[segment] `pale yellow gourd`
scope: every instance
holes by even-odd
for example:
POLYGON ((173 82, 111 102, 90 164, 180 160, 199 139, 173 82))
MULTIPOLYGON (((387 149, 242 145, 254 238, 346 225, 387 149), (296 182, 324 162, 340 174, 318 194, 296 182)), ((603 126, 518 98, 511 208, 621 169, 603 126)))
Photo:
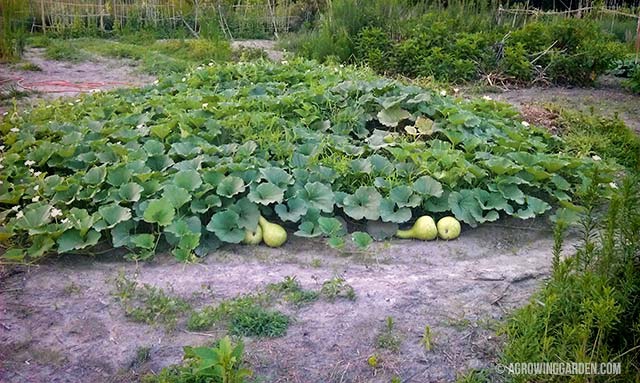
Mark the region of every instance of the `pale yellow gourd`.
POLYGON ((257 245, 261 243, 263 239, 262 229, 260 225, 258 225, 255 231, 253 231, 247 230, 245 233, 245 237, 243 241, 244 244, 251 245, 257 245))
POLYGON ((437 237, 438 233, 435 222, 432 217, 428 216, 423 216, 418 218, 410 230, 398 230, 396 234, 397 237, 405 239, 434 240, 437 237))
POLYGON ((284 228, 277 224, 272 223, 268 221, 265 218, 261 217, 259 219, 259 225, 262 230, 262 238, 265 244, 270 247, 279 247, 286 242, 287 238, 287 234, 284 228))

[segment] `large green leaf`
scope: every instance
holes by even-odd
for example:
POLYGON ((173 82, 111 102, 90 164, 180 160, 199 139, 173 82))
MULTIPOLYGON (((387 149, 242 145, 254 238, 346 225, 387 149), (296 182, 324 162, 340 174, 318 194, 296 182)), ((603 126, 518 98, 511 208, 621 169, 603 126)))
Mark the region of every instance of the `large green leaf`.
POLYGON ((232 243, 239 243, 245 238, 245 230, 239 226, 239 216, 235 211, 227 210, 228 211, 219 212, 213 215, 210 222, 206 227, 206 229, 212 232, 222 241, 232 243))
POLYGON ((201 186, 202 182, 200 175, 197 171, 193 170, 182 170, 175 174, 174 178, 174 182, 176 186, 184 189, 190 191, 194 190, 201 186))
POLYGON ((132 217, 130 208, 122 207, 115 203, 103 206, 98 209, 100 215, 105 222, 108 229, 113 228, 117 224, 121 222, 129 220, 132 217))
POLYGON ((514 213, 513 215, 519 218, 524 219, 534 218, 536 216, 544 213, 552 207, 549 204, 542 200, 532 196, 526 196, 526 202, 527 204, 526 208, 521 209, 514 213))
POLYGON ((318 220, 318 224, 320 229, 323 234, 330 237, 344 235, 346 234, 346 229, 341 222, 337 219, 333 217, 320 217, 318 220))
POLYGON ((106 177, 107 171, 105 166, 100 166, 98 167, 93 167, 84 175, 83 180, 86 184, 93 185, 97 185, 103 182, 106 177))
POLYGON ((422 197, 413 193, 413 189, 411 187, 404 185, 393 187, 390 192, 390 199, 397 204, 397 206, 401 208, 406 207, 415 207, 419 206, 422 202, 422 197))
POLYGON ((404 207, 401 208, 396 206, 396 203, 389 199, 383 199, 380 203, 380 209, 379 207, 380 217, 383 222, 387 222, 402 223, 406 222, 410 220, 412 215, 411 209, 404 207))
POLYGON ((245 189, 245 185, 244 181, 240 178, 235 176, 228 176, 223 179, 218 185, 216 191, 218 195, 229 198, 244 191, 245 189))
POLYGON ((175 210, 171 202, 165 199, 153 199, 149 201, 149 203, 144 211, 143 218, 146 222, 153 223, 157 223, 161 226, 165 226, 169 225, 172 221, 175 215, 175 210))
POLYGON ((429 176, 422 176, 416 180, 413 184, 413 189, 418 193, 425 196, 430 196, 438 198, 442 195, 443 191, 442 185, 440 182, 429 176))
POLYGON ((281 220, 285 221, 298 222, 303 215, 307 213, 307 206, 304 200, 297 198, 291 198, 284 204, 279 204, 275 206, 275 211, 281 220))
POLYGON ((88 231, 86 237, 82 235, 80 231, 76 229, 66 230, 57 240, 58 248, 58 253, 63 253, 68 252, 74 250, 80 250, 97 244, 102 234, 94 230, 88 231))
POLYGON ((189 191, 176 185, 171 184, 165 186, 163 191, 162 198, 167 201, 176 209, 178 209, 185 204, 190 201, 191 201, 192 197, 189 191))
POLYGON ((284 197, 284 190, 277 186, 269 182, 255 186, 257 187, 252 187, 250 191, 247 196, 250 201, 264 205, 268 205, 272 203, 281 203, 284 197))
POLYGON ((202 230, 202 225, 200 219, 197 217, 186 218, 178 219, 165 228, 165 232, 167 235, 167 240, 172 244, 184 249, 193 250, 199 246, 202 230))
POLYGON ((332 213, 335 200, 334 194, 331 189, 331 188, 319 182, 313 182, 311 183, 307 183, 302 189, 298 190, 296 197, 305 202, 307 208, 314 208, 326 213, 332 213))
POLYGON ((235 204, 228 208, 238 214, 238 226, 251 231, 255 231, 258 225, 258 221, 260 216, 260 211, 258 205, 257 205, 246 198, 242 198, 235 204))
POLYGON ((138 184, 133 182, 128 183, 124 184, 118 189, 118 194, 123 201, 136 202, 140 200, 141 194, 144 190, 144 188, 138 184))
POLYGON ((38 228, 47 224, 51 221, 51 214, 52 207, 45 203, 38 203, 34 204, 31 204, 26 207, 23 212, 23 217, 16 220, 16 229, 24 229, 28 230, 38 228))
POLYGON ((380 216, 379 208, 382 197, 378 191, 375 188, 362 186, 363 187, 358 188, 354 194, 346 197, 343 202, 344 208, 343 207, 345 213, 352 218, 359 220, 365 218, 371 220, 377 220, 380 216))
POLYGON ((282 169, 277 167, 268 167, 260 170, 262 177, 268 182, 274 185, 283 190, 287 188, 287 186, 293 184, 293 177, 286 172, 282 169))
POLYGON ((410 118, 411 114, 407 111, 397 106, 395 106, 387 109, 383 109, 376 115, 380 123, 388 127, 396 127, 400 121, 410 118))
POLYGON ((497 185, 497 189, 503 196, 505 199, 512 200, 519 204, 523 204, 525 201, 525 197, 524 193, 520 190, 518 186, 514 184, 501 183, 497 185))

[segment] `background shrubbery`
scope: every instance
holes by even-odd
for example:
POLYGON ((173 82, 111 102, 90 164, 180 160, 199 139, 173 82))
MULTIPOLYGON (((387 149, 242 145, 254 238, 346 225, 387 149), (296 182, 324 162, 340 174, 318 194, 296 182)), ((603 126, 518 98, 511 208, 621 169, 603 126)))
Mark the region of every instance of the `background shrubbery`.
POLYGON ((402 0, 386 1, 376 0, 365 5, 362 0, 336 0, 320 19, 316 28, 300 37, 289 40, 289 47, 310 58, 346 62, 365 63, 379 72, 409 76, 431 76, 440 81, 463 82, 489 75, 506 81, 523 83, 544 82, 585 85, 591 83, 625 54, 625 46, 616 40, 613 34, 604 32, 599 21, 586 19, 541 19, 534 21, 504 25, 498 21, 496 12, 481 5, 449 6, 444 9, 427 9, 423 6, 414 6, 402 0))

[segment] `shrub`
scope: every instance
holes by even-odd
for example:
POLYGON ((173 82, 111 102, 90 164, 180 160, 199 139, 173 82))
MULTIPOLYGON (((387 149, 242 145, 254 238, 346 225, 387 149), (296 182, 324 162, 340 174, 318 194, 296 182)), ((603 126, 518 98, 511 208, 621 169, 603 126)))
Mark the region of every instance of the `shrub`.
POLYGON ((562 83, 583 85, 592 83, 597 77, 602 74, 624 55, 624 47, 620 44, 613 41, 613 37, 605 33, 592 21, 580 19, 565 19, 556 21, 539 21, 531 23, 512 33, 508 41, 509 46, 522 46, 526 50, 530 60, 535 61, 535 65, 539 66, 549 80, 554 83, 562 83))
POLYGON ((373 6, 361 8, 359 0, 342 0, 336 2, 299 50, 304 56, 320 60, 332 57, 344 62, 364 62, 378 72, 401 74, 407 76, 433 76, 436 80, 457 82, 473 80, 486 73, 500 73, 517 82, 529 82, 540 77, 550 82, 582 85, 590 84, 624 54, 624 46, 617 42, 594 21, 579 19, 543 20, 532 22, 523 27, 507 27, 496 24, 489 11, 468 17, 469 12, 454 12, 449 9, 429 12, 418 17, 413 14, 416 9, 396 0, 396 7, 382 7, 383 1, 376 1, 373 6))
MULTIPOLYGON (((587 381, 600 382, 607 381, 630 382, 639 376, 640 354, 637 349, 640 339, 640 238, 637 234, 640 230, 640 184, 637 177, 625 180, 611 202, 605 216, 599 218, 597 212, 598 196, 602 191, 593 184, 585 193, 584 200, 590 201, 580 225, 582 244, 573 256, 563 261, 559 257, 562 241, 562 235, 567 225, 559 220, 556 232, 556 242, 552 277, 540 293, 532 299, 531 303, 518 311, 509 320, 505 329, 508 341, 502 357, 502 363, 534 362, 621 362, 622 375, 612 376, 593 376, 587 381)), ((534 377, 536 382, 568 382, 567 377, 547 375, 534 377)), ((526 382, 533 381, 531 376, 513 376, 514 382, 526 382)))
POLYGON ((635 69, 631 72, 631 76, 625 83, 625 84, 632 92, 640 94, 640 65, 637 65, 635 69))
POLYGON ((355 56, 357 59, 366 63, 373 69, 379 72, 384 72, 394 67, 393 60, 393 47, 391 39, 383 29, 378 27, 367 27, 360 32, 356 40, 355 56))

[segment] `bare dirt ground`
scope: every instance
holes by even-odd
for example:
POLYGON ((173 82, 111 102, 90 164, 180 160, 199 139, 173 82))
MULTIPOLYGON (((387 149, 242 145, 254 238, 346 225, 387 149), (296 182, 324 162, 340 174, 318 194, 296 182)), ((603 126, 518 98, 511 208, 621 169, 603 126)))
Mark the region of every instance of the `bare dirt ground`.
POLYGON ((169 256, 160 256, 154 261, 137 265, 114 256, 93 258, 72 256, 51 259, 40 265, 15 269, 0 283, 0 382, 136 382, 142 373, 157 372, 163 367, 180 361, 183 346, 206 344, 223 335, 223 330, 200 334, 186 332, 183 319, 174 330, 131 322, 113 295, 115 277, 122 271, 129 275, 139 272, 139 281, 172 291, 197 307, 253 291, 295 275, 305 288, 318 290, 323 281, 339 274, 355 289, 357 300, 318 301, 300 309, 284 308, 294 320, 284 337, 270 339, 245 338, 249 364, 261 382, 388 382, 396 374, 404 382, 452 382, 462 370, 492 366, 501 340, 494 335, 497 324, 512 309, 523 305, 549 273, 552 242, 548 223, 540 219, 536 221, 509 220, 501 224, 466 230, 458 240, 425 242, 396 240, 376 245, 370 255, 344 255, 330 249, 320 240, 293 239, 280 249, 231 246, 213 253, 197 264, 179 264, 169 256), (382 329, 388 316, 393 317, 401 344, 398 352, 377 349, 375 339, 382 329), (433 332, 433 350, 425 351, 421 337, 427 324, 433 332), (137 351, 144 347, 150 348, 150 359, 141 364, 136 363, 137 351), (379 366, 375 369, 367 364, 368 356, 378 354, 379 366))
MULTIPOLYGON (((49 60, 44 58, 44 48, 28 48, 23 55, 23 62, 18 64, 0 64, 0 84, 4 87, 13 87, 17 90, 32 93, 28 98, 19 100, 20 104, 31 103, 41 99, 49 99, 59 97, 72 97, 82 92, 86 92, 126 87, 135 87, 152 83, 155 79, 138 71, 134 61, 128 60, 119 60, 101 57, 90 61, 72 62, 49 60), (38 71, 23 70, 22 65, 26 62, 33 64, 42 69, 38 71)), ((0 113, 4 112, 10 108, 10 104, 0 105, 0 113)))
POLYGON ((498 100, 512 104, 521 110, 533 107, 543 108, 548 105, 556 105, 599 115, 612 117, 617 116, 623 120, 629 128, 640 134, 640 95, 634 95, 621 88, 619 79, 604 76, 593 88, 542 87, 514 89, 499 93, 484 94, 498 100))

